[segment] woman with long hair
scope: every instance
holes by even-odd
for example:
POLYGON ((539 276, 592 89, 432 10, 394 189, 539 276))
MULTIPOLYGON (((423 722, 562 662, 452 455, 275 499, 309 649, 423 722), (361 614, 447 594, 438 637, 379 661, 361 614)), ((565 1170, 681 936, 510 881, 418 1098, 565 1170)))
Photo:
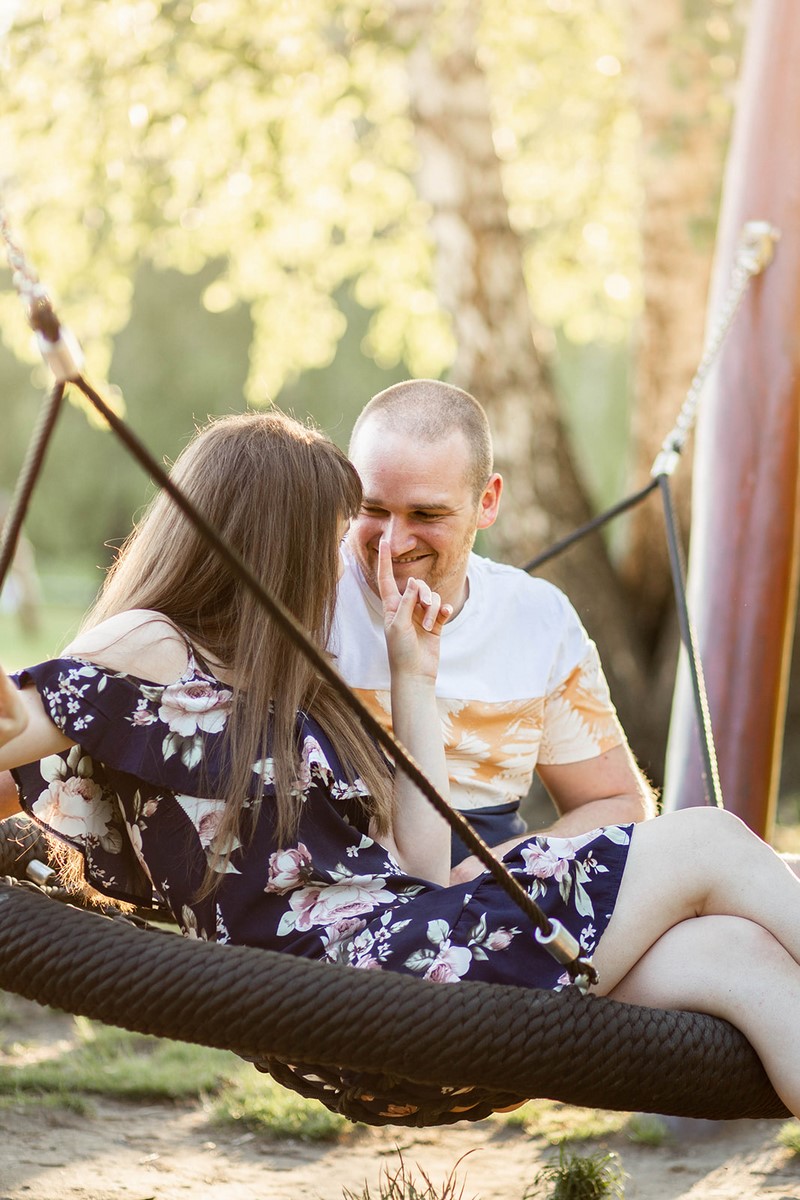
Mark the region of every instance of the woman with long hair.
MULTIPOLYGON (((24 808, 67 848, 91 887, 119 901, 167 904, 187 936, 257 946, 363 969, 386 969, 450 984, 464 978, 556 989, 567 979, 497 882, 486 872, 450 885, 450 828, 399 770, 395 773, 352 715, 166 496, 160 494, 126 542, 82 631, 59 658, 0 679, 0 770, 12 769, 24 808)), ((572 931, 599 971, 598 992, 631 1003, 703 1011, 729 1019, 751 1040, 786 1107, 800 1116, 800 1042, 785 1035, 800 1007, 800 882, 771 849, 734 817, 713 809, 693 809, 566 839, 529 835, 503 855, 506 865, 548 914, 572 931)), ((201 429, 173 467, 172 479, 321 646, 328 643, 339 570, 339 544, 361 502, 361 482, 344 455, 320 434, 276 412, 223 418, 201 429)), ((387 545, 380 544, 378 578, 391 671, 390 713, 396 734, 441 793, 447 795, 447 776, 434 692, 441 628, 451 614, 423 581, 411 579, 400 594, 387 545)))

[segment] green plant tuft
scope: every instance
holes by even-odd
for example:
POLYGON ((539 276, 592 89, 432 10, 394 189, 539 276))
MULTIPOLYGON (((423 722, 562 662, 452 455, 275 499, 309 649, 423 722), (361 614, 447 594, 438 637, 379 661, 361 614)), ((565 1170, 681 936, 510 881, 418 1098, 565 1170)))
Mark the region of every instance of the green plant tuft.
POLYGON ((663 1119, 655 1115, 649 1114, 633 1114, 623 1129, 628 1140, 636 1144, 653 1147, 658 1147, 670 1140, 670 1131, 663 1119))
POLYGON ((783 1146, 791 1151, 796 1157, 800 1157, 800 1121, 793 1120, 782 1125, 777 1135, 777 1141, 783 1146))
POLYGON ((523 1200, 532 1200, 547 1185, 551 1189, 546 1194, 546 1200, 621 1200, 624 1196, 624 1174, 618 1156, 612 1152, 599 1152, 586 1156, 570 1153, 561 1145, 558 1162, 548 1164, 538 1172, 533 1182, 535 1191, 526 1190, 523 1200))

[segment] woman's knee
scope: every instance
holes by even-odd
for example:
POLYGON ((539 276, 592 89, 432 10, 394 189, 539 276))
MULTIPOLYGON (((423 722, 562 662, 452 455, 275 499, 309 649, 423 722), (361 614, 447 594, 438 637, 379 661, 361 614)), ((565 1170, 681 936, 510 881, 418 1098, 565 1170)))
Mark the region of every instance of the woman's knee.
POLYGON ((642 834, 653 839, 654 843, 662 841, 684 846, 687 851, 698 852, 714 860, 718 852, 735 845, 740 846, 759 840, 738 816, 728 811, 709 806, 697 806, 664 814, 654 821, 644 823, 634 828, 634 839, 641 838, 642 834))

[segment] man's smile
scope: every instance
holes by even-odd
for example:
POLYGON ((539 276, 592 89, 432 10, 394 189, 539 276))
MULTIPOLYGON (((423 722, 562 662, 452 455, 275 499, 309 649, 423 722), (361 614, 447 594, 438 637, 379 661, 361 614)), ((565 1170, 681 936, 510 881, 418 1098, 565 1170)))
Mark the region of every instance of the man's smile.
POLYGON ((393 557, 392 560, 393 564, 401 565, 405 565, 416 562, 428 557, 430 552, 425 552, 410 556, 403 556, 393 557))

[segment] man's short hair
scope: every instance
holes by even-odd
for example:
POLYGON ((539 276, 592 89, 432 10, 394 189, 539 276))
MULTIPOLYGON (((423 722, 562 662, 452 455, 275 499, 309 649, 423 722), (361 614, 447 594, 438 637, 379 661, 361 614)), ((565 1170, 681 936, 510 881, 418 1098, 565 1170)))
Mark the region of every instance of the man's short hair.
POLYGON ((456 431, 463 433, 470 453, 468 480, 477 501, 488 482, 493 470, 493 452, 490 428, 485 411, 475 398, 462 389, 442 381, 423 379, 397 383, 375 395, 362 410, 354 425, 349 444, 352 452, 360 431, 368 420, 377 419, 385 429, 422 441, 439 441, 456 431))

